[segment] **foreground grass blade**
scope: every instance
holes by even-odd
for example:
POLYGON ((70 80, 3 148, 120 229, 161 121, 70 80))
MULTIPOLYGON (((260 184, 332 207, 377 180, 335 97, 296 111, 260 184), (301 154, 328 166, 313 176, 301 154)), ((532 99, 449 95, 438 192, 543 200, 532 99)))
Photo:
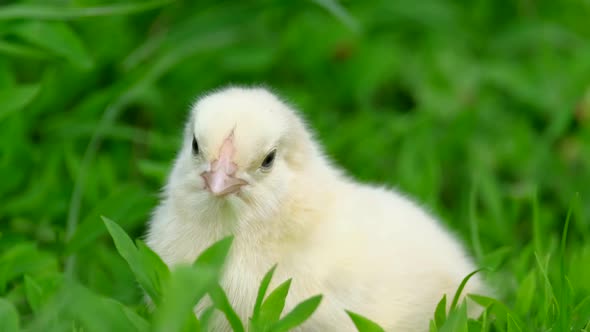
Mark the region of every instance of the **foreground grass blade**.
POLYGON ((228 236, 218 241, 203 251, 195 261, 193 265, 196 267, 210 267, 215 266, 219 271, 223 265, 225 259, 229 253, 233 240, 233 236, 228 236))
MULTIPOLYGON (((202 252, 193 264, 193 267, 198 270, 211 270, 215 275, 216 279, 219 279, 220 274, 226 259, 230 251, 233 240, 233 236, 228 236, 218 241, 202 252)), ((233 331, 240 332, 244 331, 243 325, 239 317, 232 307, 222 287, 218 283, 209 287, 209 294, 213 301, 216 308, 223 312, 232 327, 233 331)))
POLYGON ((310 318, 320 304, 323 295, 316 295, 298 304, 292 311, 287 314, 278 322, 270 328, 270 331, 275 332, 281 332, 288 331, 300 325, 310 318))
POLYGON ((216 306, 212 305, 203 310, 198 318, 199 323, 201 331, 210 331, 209 324, 212 317, 215 312, 216 306))
POLYGON ((73 280, 64 280, 59 291, 46 306, 47 310, 42 310, 35 321, 31 324, 31 331, 45 331, 66 330, 66 329, 56 329, 55 325, 56 321, 56 317, 63 317, 61 324, 65 323, 71 326, 67 330, 71 330, 72 322, 76 322, 76 326, 81 330, 91 332, 114 331, 143 331, 147 322, 136 314, 132 313, 121 303, 115 300, 102 296, 73 280))
POLYGON ((457 309, 452 309, 447 318, 445 322, 438 330, 441 332, 468 332, 468 327, 467 320, 468 322, 467 311, 467 305, 465 301, 457 309))
POLYGON ((274 290, 268 296, 263 303, 261 308, 260 319, 265 325, 269 325, 273 324, 278 321, 283 310, 285 305, 286 298, 288 294, 292 280, 293 279, 288 279, 280 285, 274 290))
POLYGON ((346 312, 353 322, 355 326, 359 332, 384 332, 384 329, 381 327, 376 323, 365 317, 353 312, 347 310, 346 312))
POLYGON ((447 300, 446 302, 447 295, 445 294, 439 302, 435 310, 434 317, 434 322, 436 327, 442 327, 445 322, 447 317, 446 306, 447 300))
POLYGON ((134 274, 138 282, 144 289, 152 299, 156 300, 160 298, 160 294, 156 289, 158 287, 153 284, 149 277, 147 267, 142 264, 142 258, 139 252, 131 240, 122 228, 114 222, 103 216, 103 220, 107 228, 113 239, 116 248, 119 253, 127 262, 130 268, 134 274))
POLYGON ((454 296, 453 300, 451 304, 451 310, 456 308, 457 305, 459 301, 459 299, 464 288, 471 277, 480 272, 488 269, 482 268, 474 271, 469 274, 463 279, 458 288, 454 296))
MULTIPOLYGON (((170 272, 167 265, 163 262, 161 258, 154 252, 144 243, 140 240, 136 240, 136 246, 137 246, 141 263, 145 270, 151 286, 154 290, 154 294, 161 294, 161 288, 163 283, 169 278, 170 272)), ((151 298, 157 302, 158 298, 151 298)))
POLYGON ((216 308, 223 312, 226 318, 230 324, 234 332, 243 332, 244 328, 239 316, 237 314, 231 305, 222 287, 218 284, 209 291, 209 294, 216 308))
POLYGON ((210 268, 197 268, 190 266, 179 266, 176 270, 172 271, 171 276, 163 290, 163 295, 161 304, 156 310, 153 317, 153 331, 160 332, 175 332, 193 330, 198 322, 193 311, 194 306, 201 300, 216 281, 216 274, 214 269, 210 268))
POLYGON ((277 267, 276 263, 265 275, 262 280, 260 285, 258 291, 251 319, 252 326, 258 326, 261 308, 267 290, 269 286, 275 271, 277 267))

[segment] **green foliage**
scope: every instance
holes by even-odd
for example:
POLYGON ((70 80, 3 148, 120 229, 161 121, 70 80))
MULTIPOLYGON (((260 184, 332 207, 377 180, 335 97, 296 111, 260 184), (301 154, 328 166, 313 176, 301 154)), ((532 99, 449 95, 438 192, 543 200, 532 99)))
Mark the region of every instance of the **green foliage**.
POLYGON ((82 8, 45 5, 46 4, 23 3, 7 5, 0 9, 0 20, 23 19, 73 19, 85 17, 100 16, 108 16, 130 14, 158 7, 171 2, 171 0, 157 0, 155 1, 146 1, 142 3, 126 4, 116 4, 93 7, 82 7, 82 8))
MULTIPOLYGON (((302 111, 330 156, 358 179, 399 187, 433 211, 465 242, 492 287, 488 296, 469 294, 444 297, 431 315, 430 331, 590 331, 590 61, 589 2, 481 0, 467 3, 449 0, 293 1, 273 0, 244 2, 159 0, 139 1, 99 0, 59 1, 19 0, 0 4, 0 321, 0 330, 85 331, 207 330, 208 324, 222 314, 236 331, 285 331, 306 321, 320 303, 322 297, 312 297, 285 313, 289 281, 269 291, 274 268, 262 279, 250 321, 241 321, 219 283, 223 262, 231 249, 231 237, 220 241, 191 265, 171 271, 143 242, 130 240, 141 236, 178 147, 188 105, 201 93, 231 83, 269 85, 302 111), (207 295, 211 304, 195 317, 192 306, 207 295), (467 318, 475 302, 485 307, 480 317, 467 318), (144 291, 152 299, 153 310, 146 309, 144 291), (118 223, 99 218, 107 214, 118 223)), ((360 331, 380 329, 360 312, 348 314, 360 331)))
POLYGON ((0 331, 13 332, 19 331, 19 317, 17 311, 12 303, 4 299, 0 299, 0 331))
POLYGON ((322 299, 322 295, 315 295, 303 301, 295 306, 292 311, 286 314, 278 321, 273 324, 267 331, 274 332, 281 332, 288 331, 299 326, 309 319, 319 306, 322 299))
POLYGON ((0 112, 0 120, 4 117, 9 115, 12 112, 16 112, 21 110, 35 97, 39 90, 39 85, 22 85, 19 87, 15 87, 7 89, 0 90, 0 100, 2 100, 2 109, 0 112))
POLYGON ((431 322, 431 329, 430 327, 431 332, 436 330, 438 327, 442 327, 445 322, 447 317, 446 308, 447 308, 446 303, 446 295, 443 295, 442 299, 439 302, 436 307, 434 314, 434 321, 431 322))
POLYGON ((244 327, 238 315, 233 309, 229 300, 223 289, 220 285, 215 286, 217 287, 213 287, 209 290, 209 294, 216 308, 223 312, 233 331, 238 332, 244 332, 244 327))
POLYGON ((265 299, 265 295, 271 282, 277 266, 275 265, 264 276, 259 287, 252 315, 250 318, 250 331, 275 332, 287 331, 300 325, 311 316, 320 304, 322 297, 321 295, 313 296, 296 305, 292 310, 281 317, 292 280, 288 279, 275 288, 265 299))
POLYGON ((202 252, 193 264, 197 268, 213 268, 218 275, 221 271, 221 265, 219 265, 219 262, 224 260, 228 254, 230 250, 231 245, 233 241, 233 237, 229 236, 220 240, 202 252))
POLYGON ((452 310, 456 308, 463 291, 464 288, 471 277, 483 270, 484 269, 479 269, 470 273, 466 276, 464 278, 460 284, 455 294, 451 303, 450 309, 452 310))
POLYGON ((41 308, 44 301, 43 296, 43 290, 41 286, 33 279, 25 275, 24 280, 25 288, 25 292, 27 300, 31 308, 34 313, 38 312, 41 308))
POLYGON ((193 312, 193 308, 206 294, 208 289, 215 284, 215 274, 212 268, 200 269, 183 265, 172 272, 171 277, 166 284, 164 290, 164 296, 161 303, 157 308, 153 317, 153 330, 158 331, 189 331, 194 330, 198 326, 198 321, 193 312))
POLYGON ((257 293, 257 297, 255 303, 251 319, 250 321, 251 325, 251 329, 259 329, 263 326, 264 322, 262 322, 260 316, 261 316, 262 308, 263 301, 277 266, 275 264, 265 275, 262 280, 259 288, 257 293))
POLYGON ((156 254, 151 251, 147 246, 140 244, 136 247, 122 228, 112 221, 103 217, 104 222, 115 243, 115 246, 120 255, 125 259, 140 285, 154 301, 159 302, 161 296, 162 280, 168 279, 168 270, 165 265, 156 254))
MULTIPOLYGON (((128 263, 137 280, 154 302, 155 306, 150 324, 131 310, 127 322, 139 330, 170 331, 197 331, 203 329, 202 320, 208 320, 213 312, 207 312, 206 317, 196 318, 193 309, 206 295, 210 296, 214 307, 223 313, 234 331, 244 331, 244 327, 219 282, 221 271, 231 246, 232 237, 227 237, 215 243, 201 253, 192 265, 176 267, 171 273, 155 253, 141 241, 137 241, 136 248, 125 232, 115 223, 107 218, 103 218, 119 253, 128 263)), ((251 328, 252 331, 267 331, 272 332, 287 331, 301 324, 310 317, 319 305, 322 296, 316 296, 306 300, 299 304, 282 318, 280 316, 284 308, 291 281, 291 278, 277 287, 254 311, 251 328)), ((262 281, 259 294, 263 297, 270 282, 275 268, 273 267, 262 281)), ((37 306, 36 294, 30 304, 37 306)), ((120 303, 115 302, 116 306, 124 308, 120 303)), ((38 287, 32 287, 37 291, 38 287)))
POLYGON ((288 279, 271 292, 262 304, 260 311, 260 321, 267 325, 273 324, 278 321, 283 310, 285 305, 285 301, 291 284, 292 279, 288 279))
POLYGON ((360 332, 384 332, 384 329, 374 322, 365 317, 350 311, 347 311, 348 316, 351 318, 355 326, 358 330, 360 332))

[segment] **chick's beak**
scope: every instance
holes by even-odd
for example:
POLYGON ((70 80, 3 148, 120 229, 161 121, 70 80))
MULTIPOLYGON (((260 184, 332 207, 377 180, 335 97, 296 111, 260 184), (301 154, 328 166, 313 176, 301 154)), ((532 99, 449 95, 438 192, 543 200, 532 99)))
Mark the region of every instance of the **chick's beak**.
POLYGON ((224 196, 238 191, 242 186, 248 183, 244 180, 236 177, 237 165, 232 160, 234 152, 233 141, 233 132, 224 142, 220 150, 219 158, 211 163, 210 170, 201 173, 201 175, 205 181, 206 188, 215 196, 224 196))
POLYGON ((205 181, 206 187, 213 195, 218 196, 224 196, 233 193, 237 192, 243 185, 247 184, 247 182, 239 178, 234 177, 232 174, 228 174, 221 169, 206 172, 203 172, 201 175, 205 181))

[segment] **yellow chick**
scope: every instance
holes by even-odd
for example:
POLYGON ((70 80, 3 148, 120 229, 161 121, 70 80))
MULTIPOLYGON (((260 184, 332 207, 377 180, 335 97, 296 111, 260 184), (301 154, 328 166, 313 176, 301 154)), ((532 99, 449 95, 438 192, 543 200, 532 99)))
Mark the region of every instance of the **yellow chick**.
MULTIPOLYGON (((355 331, 354 326, 344 310, 351 310, 372 319, 389 331, 427 331, 436 305, 444 294, 452 298, 462 279, 476 269, 459 242, 431 215, 407 197, 393 190, 359 183, 348 177, 330 162, 296 111, 265 88, 229 87, 201 97, 193 106, 185 130, 183 144, 165 187, 162 200, 149 224, 147 243, 169 266, 193 261, 204 249, 227 235, 234 235, 234 241, 224 271, 222 283, 231 303, 245 323, 251 315, 259 283, 266 272, 276 263, 275 284, 293 277, 285 312, 307 297, 322 293, 324 297, 319 308, 300 329, 304 331, 355 331)), ((484 283, 476 275, 469 282, 463 293, 478 293, 484 290, 484 283)), ((221 317, 213 322, 213 330, 229 330, 229 324, 221 317)))

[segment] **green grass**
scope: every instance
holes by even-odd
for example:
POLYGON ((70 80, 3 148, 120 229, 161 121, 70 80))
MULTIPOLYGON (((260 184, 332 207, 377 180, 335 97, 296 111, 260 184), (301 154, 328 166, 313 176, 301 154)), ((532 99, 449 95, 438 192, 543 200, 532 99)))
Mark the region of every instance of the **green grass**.
MULTIPOLYGON (((281 331, 301 323, 322 300, 314 296, 287 315, 280 304, 290 285, 274 290, 261 287, 252 321, 239 321, 216 282, 230 239, 220 243, 193 265, 171 271, 141 242, 130 238, 140 238, 178 146, 189 103, 202 92, 230 83, 267 84, 302 110, 331 157, 360 180, 392 185, 420 200, 462 238, 496 292, 493 297, 471 297, 488 308, 478 320, 467 319, 464 306, 448 297, 444 301, 455 306, 449 314, 440 308, 432 314, 431 331, 590 331, 590 23, 590 1, 561 1, 491 0, 302 1, 54 1, 1 2, 0 8, 0 331, 86 331, 205 330, 213 312, 222 311, 237 331, 244 329, 281 331), (191 314, 192 305, 207 292, 215 304, 198 318, 191 314), (142 288, 153 299, 155 308, 152 312, 144 305, 142 288), (104 226, 101 215, 115 221, 104 226)), ((360 312, 349 314, 360 331, 380 331, 360 312)))

